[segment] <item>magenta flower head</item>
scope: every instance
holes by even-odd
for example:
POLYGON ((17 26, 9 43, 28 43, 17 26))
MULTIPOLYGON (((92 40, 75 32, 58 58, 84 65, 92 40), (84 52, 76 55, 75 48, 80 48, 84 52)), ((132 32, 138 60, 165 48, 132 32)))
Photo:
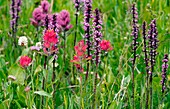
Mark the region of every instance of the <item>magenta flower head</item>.
POLYGON ((36 21, 40 21, 42 18, 43 11, 41 7, 37 7, 39 8, 35 8, 32 15, 33 17, 36 21))
POLYGON ((41 21, 44 17, 43 11, 41 7, 37 7, 39 8, 35 8, 32 14, 33 18, 30 19, 32 24, 35 26, 40 26, 41 25, 41 21))
POLYGON ((71 27, 72 29, 72 25, 70 23, 70 15, 68 11, 66 10, 62 10, 58 15, 57 17, 58 23, 65 31, 68 31, 71 27))
POLYGON ((43 0, 42 2, 41 0, 41 6, 43 10, 43 13, 48 13, 50 6, 49 2, 47 0, 43 0))

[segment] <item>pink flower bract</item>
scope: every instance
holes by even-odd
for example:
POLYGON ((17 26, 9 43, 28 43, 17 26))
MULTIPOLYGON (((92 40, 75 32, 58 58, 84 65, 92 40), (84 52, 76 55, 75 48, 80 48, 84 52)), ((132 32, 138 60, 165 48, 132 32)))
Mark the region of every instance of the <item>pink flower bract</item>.
POLYGON ((78 45, 74 47, 75 50, 77 55, 79 56, 83 56, 86 51, 87 47, 88 46, 84 44, 84 40, 81 40, 78 44, 78 45))
POLYGON ((101 50, 108 51, 112 50, 113 48, 111 45, 110 41, 104 40, 102 40, 100 44, 101 50))
POLYGON ((68 11, 66 10, 62 10, 58 15, 57 17, 58 23, 65 31, 68 31, 71 27, 72 29, 72 25, 70 25, 70 15, 68 11))
POLYGON ((42 8, 40 7, 36 8, 35 8, 32 15, 35 21, 39 21, 42 20, 43 12, 42 8))
POLYGON ((43 10, 44 13, 48 13, 48 12, 50 5, 48 1, 47 0, 43 0, 42 2, 41 0, 41 6, 43 10))
POLYGON ((47 52, 47 48, 48 49, 51 51, 55 51, 55 44, 59 43, 58 42, 57 34, 53 31, 55 30, 47 30, 44 35, 43 37, 44 43, 43 44, 44 50, 43 48, 44 52, 47 52))
POLYGON ((28 67, 31 63, 32 59, 30 57, 26 56, 21 56, 20 61, 19 59, 20 64, 23 68, 28 67))

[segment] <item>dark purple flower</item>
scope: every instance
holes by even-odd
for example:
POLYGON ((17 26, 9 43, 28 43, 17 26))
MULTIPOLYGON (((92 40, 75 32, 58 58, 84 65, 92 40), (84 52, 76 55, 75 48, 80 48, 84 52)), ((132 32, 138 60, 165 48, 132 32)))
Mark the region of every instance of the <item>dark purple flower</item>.
MULTIPOLYGON (((148 45, 147 47, 148 43, 148 42, 147 38, 148 40, 146 33, 146 23, 144 20, 143 25, 143 34, 144 44, 143 51, 145 54, 145 60, 144 58, 146 67, 146 72, 149 73, 149 63, 148 50, 148 45)), ((148 79, 148 75, 147 73, 147 77, 148 79)))
POLYGON ((156 24, 156 20, 152 20, 151 25, 150 23, 150 28, 148 32, 149 46, 150 54, 149 52, 150 58, 150 64, 151 72, 153 72, 154 66, 155 65, 157 52, 156 52, 158 45, 158 41, 157 36, 158 34, 156 24))
POLYGON ((99 54, 101 53, 100 42, 101 42, 102 34, 101 32, 102 26, 101 27, 102 23, 100 13, 98 9, 95 9, 95 10, 94 14, 95 12, 93 23, 93 28, 94 42, 94 46, 95 50, 94 55, 95 53, 95 59, 96 65, 97 67, 100 62, 100 58, 99 54))
POLYGON ((90 20, 92 17, 91 10, 92 12, 92 1, 90 0, 85 0, 84 4, 85 8, 84 15, 84 26, 85 34, 84 38, 86 39, 86 43, 88 47, 87 49, 88 55, 88 57, 91 56, 90 53, 91 49, 90 51, 91 44, 90 37, 90 20))
POLYGON ((43 17, 43 11, 41 7, 37 7, 39 8, 35 8, 32 15, 35 20, 39 22, 39 21, 43 19, 44 15, 43 17))
POLYGON ((137 42, 139 30, 138 23, 138 14, 136 6, 136 4, 133 4, 132 7, 132 13, 133 17, 132 22, 132 32, 131 36, 133 37, 132 48, 133 52, 132 50, 133 55, 132 64, 132 95, 133 109, 134 107, 134 103, 135 105, 134 100, 135 102, 134 97, 135 99, 134 95, 135 91, 134 86, 135 88, 135 84, 134 81, 135 83, 134 77, 135 79, 134 75, 135 71, 135 64, 137 56, 138 56, 137 53, 138 42, 137 42))
POLYGON ((168 54, 165 54, 164 57, 165 58, 161 61, 163 62, 162 67, 162 78, 161 82, 162 86, 162 93, 164 93, 166 88, 166 74, 168 67, 168 63, 167 65, 168 61, 168 54))
POLYGON ((19 14, 21 10, 20 8, 21 6, 21 0, 12 0, 11 7, 10 6, 11 11, 10 9, 11 18, 12 18, 10 23, 11 25, 12 30, 13 34, 17 32, 17 28, 18 24, 19 14))
POLYGON ((43 0, 42 2, 41 0, 41 6, 43 10, 44 11, 42 12, 47 14, 49 10, 50 6, 49 2, 47 0, 43 0))
MULTIPOLYGON (((92 12, 92 0, 85 0, 84 3, 84 9, 85 7, 84 14, 84 29, 85 33, 84 37, 86 41, 87 47, 87 57, 91 57, 91 44, 92 46, 91 39, 90 35, 91 37, 90 32, 90 20, 92 17, 91 10, 92 12)), ((87 62, 87 66, 86 77, 86 81, 88 77, 89 67, 89 62, 87 62)))
POLYGON ((57 23, 61 26, 64 31, 68 31, 71 27, 72 29, 72 25, 70 23, 70 15, 68 11, 67 10, 63 10, 58 14, 57 19, 57 23))
POLYGON ((52 25, 53 21, 53 15, 49 14, 45 14, 47 15, 44 17, 43 23, 46 29, 46 30, 53 29, 53 23, 52 25))
POLYGON ((55 32, 59 33, 61 29, 61 27, 57 22, 58 18, 57 20, 58 13, 54 14, 52 16, 52 28, 55 32))
POLYGON ((32 17, 34 18, 30 18, 31 22, 34 26, 41 26, 43 24, 43 20, 45 16, 45 14, 43 14, 43 11, 41 7, 37 7, 39 8, 35 8, 32 14, 32 17))
POLYGON ((74 0, 75 8, 76 8, 76 12, 78 12, 79 11, 80 5, 81 0, 74 0))

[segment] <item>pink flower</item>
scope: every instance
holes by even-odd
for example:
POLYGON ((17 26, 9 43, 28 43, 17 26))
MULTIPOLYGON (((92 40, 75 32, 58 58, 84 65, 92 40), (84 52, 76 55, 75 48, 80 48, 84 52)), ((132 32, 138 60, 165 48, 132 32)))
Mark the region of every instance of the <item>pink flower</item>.
POLYGON ((106 40, 102 40, 100 44, 101 50, 108 51, 112 50, 114 48, 112 47, 110 42, 106 40))
POLYGON ((40 47, 35 46, 31 46, 30 49, 33 50, 40 51, 40 47))
POLYGON ((84 44, 84 40, 81 40, 78 44, 78 45, 74 47, 75 50, 77 55, 79 56, 83 56, 85 54, 87 47, 88 46, 84 44))
POLYGON ((19 59, 20 64, 23 68, 28 67, 31 63, 32 59, 27 56, 21 56, 20 61, 19 59))
POLYGON ((76 55, 72 58, 74 59, 69 62, 73 62, 76 68, 81 72, 85 71, 84 70, 81 64, 81 62, 83 62, 85 60, 90 60, 91 58, 92 57, 87 57, 87 55, 85 54, 87 47, 87 46, 88 45, 84 44, 84 40, 81 40, 74 48, 76 52, 76 55))
POLYGON ((29 92, 30 90, 30 86, 26 86, 24 90, 25 92, 29 92))
POLYGON ((72 25, 70 25, 70 15, 68 11, 66 10, 62 10, 58 15, 57 17, 58 23, 65 31, 68 31, 71 27, 72 29, 72 25))
POLYGON ((72 62, 76 64, 74 64, 77 69, 81 72, 85 71, 84 70, 80 64, 80 60, 81 61, 79 57, 76 55, 72 58, 74 59, 69 62, 72 62))
POLYGON ((58 42, 57 34, 53 31, 55 30, 47 30, 44 35, 43 37, 44 43, 43 44, 44 50, 43 48, 44 52, 48 53, 47 52, 47 49, 51 51, 49 52, 57 50, 55 46, 58 42))
POLYGON ((43 10, 43 13, 48 13, 48 12, 50 5, 48 1, 47 0, 43 0, 42 2, 41 0, 41 6, 43 10))
POLYGON ((42 18, 43 11, 41 7, 37 7, 39 8, 35 8, 32 15, 35 21, 39 21, 43 19, 42 18))

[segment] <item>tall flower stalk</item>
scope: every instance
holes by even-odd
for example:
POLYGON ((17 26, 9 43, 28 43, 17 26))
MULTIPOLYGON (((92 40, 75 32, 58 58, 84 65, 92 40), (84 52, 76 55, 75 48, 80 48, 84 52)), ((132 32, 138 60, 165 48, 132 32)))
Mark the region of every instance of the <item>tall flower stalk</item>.
POLYGON ((74 1, 75 3, 75 7, 76 11, 75 14, 76 19, 75 26, 76 24, 75 30, 76 28, 75 32, 74 41, 74 47, 76 43, 77 34, 78 20, 78 15, 80 14, 78 14, 80 7, 80 0, 76 0, 74 1))
POLYGON ((163 103, 165 95, 166 85, 167 76, 168 64, 168 54, 165 54, 163 59, 162 62, 163 62, 162 67, 162 81, 161 79, 162 91, 161 89, 162 93, 162 103, 163 103))
POLYGON ((94 15, 93 26, 93 30, 94 34, 93 32, 94 38, 94 47, 95 51, 94 53, 95 57, 94 61, 95 59, 96 72, 95 70, 94 77, 95 77, 94 84, 94 108, 98 108, 96 107, 97 103, 96 88, 97 83, 97 79, 98 73, 97 75, 98 68, 100 61, 100 55, 101 51, 100 44, 102 36, 101 29, 102 29, 102 25, 101 27, 102 23, 100 13, 98 9, 95 9, 94 15))
POLYGON ((12 0, 11 7, 10 6, 11 12, 10 10, 11 18, 12 18, 10 22, 11 26, 12 34, 13 39, 14 37, 14 41, 15 47, 17 42, 16 41, 16 36, 18 24, 19 14, 21 10, 20 8, 21 6, 21 0, 12 0))
MULTIPOLYGON (((49 28, 49 19, 48 15, 46 15, 44 21, 46 22, 44 23, 45 29, 44 33, 45 31, 45 35, 49 28)), ((44 70, 48 69, 47 68, 47 56, 44 56, 44 70)), ((45 78, 44 75, 43 76, 42 89, 45 90, 45 84, 46 80, 45 79, 47 76, 47 74, 45 78)), ((47 44, 48 45, 47 43, 46 45, 44 38, 43 39, 44 43, 43 47, 45 48, 43 48, 46 53, 48 50, 47 44)), ((42 97, 42 106, 43 106, 45 102, 44 101, 44 97, 42 97)))
POLYGON ((144 55, 145 59, 144 57, 146 69, 146 104, 145 108, 148 109, 148 105, 149 95, 149 89, 148 91, 149 87, 149 79, 148 81, 149 75, 149 63, 148 48, 148 40, 147 36, 146 31, 147 26, 145 20, 143 23, 143 37, 144 41, 143 45, 144 45, 143 49, 144 55))
POLYGON ((148 35, 149 42, 149 46, 150 54, 149 52, 150 58, 150 65, 149 67, 150 69, 148 73, 149 73, 149 80, 150 94, 150 107, 151 109, 153 104, 152 93, 152 77, 154 70, 154 66, 156 61, 156 57, 157 53, 156 50, 158 46, 158 41, 157 36, 158 34, 156 25, 156 21, 155 19, 153 20, 152 21, 150 25, 150 29, 148 35))
POLYGON ((73 27, 72 26, 70 23, 70 15, 68 11, 67 10, 63 10, 58 14, 57 19, 57 23, 60 25, 63 32, 64 47, 63 48, 64 52, 63 56, 64 64, 65 66, 66 60, 66 32, 73 27))
POLYGON ((168 61, 168 54, 165 54, 164 57, 165 58, 161 61, 163 62, 162 67, 162 78, 161 82, 162 86, 162 94, 163 96, 166 88, 166 74, 168 67, 168 63, 167 65, 168 61))
POLYGON ((135 102, 134 98, 135 100, 134 96, 135 88, 134 78, 135 64, 137 56, 137 51, 138 41, 137 43, 139 29, 138 28, 138 16, 137 9, 135 4, 133 4, 132 9, 133 20, 132 21, 133 24, 131 25, 133 26, 132 29, 132 34, 131 34, 133 38, 133 44, 132 42, 133 49, 132 47, 133 52, 132 67, 132 101, 133 109, 135 108, 135 102))
MULTIPOLYGON (((86 43, 88 47, 87 48, 87 57, 91 57, 91 52, 90 54, 91 50, 91 42, 90 27, 90 21, 92 14, 91 16, 92 6, 92 0, 85 0, 84 3, 85 8, 84 15, 84 25, 85 35, 86 43)), ((90 65, 89 61, 88 59, 87 64, 86 79, 87 80, 90 67, 89 65, 90 65)))
MULTIPOLYGON (((80 7, 80 0, 74 0, 75 8, 76 10, 75 15, 76 19, 75 24, 75 29, 74 42, 73 44, 75 47, 77 38, 78 24, 78 19, 80 7)), ((75 80, 74 67, 75 69, 74 65, 72 69, 73 69, 73 80, 75 80)))

